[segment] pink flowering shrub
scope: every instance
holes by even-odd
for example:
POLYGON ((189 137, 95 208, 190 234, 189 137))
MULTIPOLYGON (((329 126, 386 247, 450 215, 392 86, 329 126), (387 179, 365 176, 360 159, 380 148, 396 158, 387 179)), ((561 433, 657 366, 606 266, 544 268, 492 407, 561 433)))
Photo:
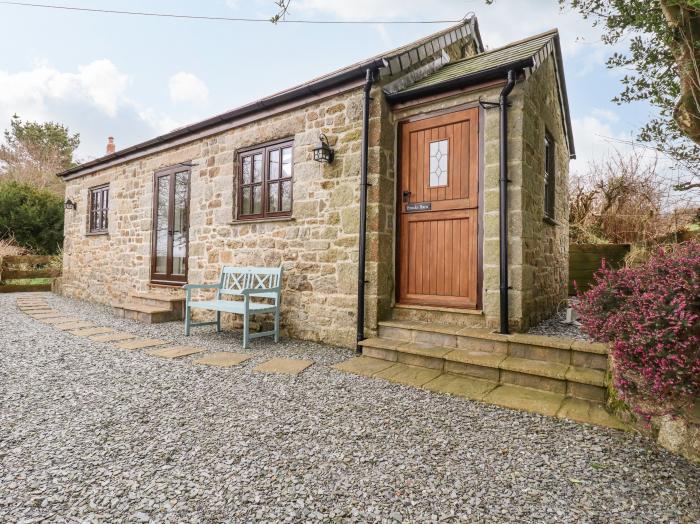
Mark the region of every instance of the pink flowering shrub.
POLYGON ((694 241, 681 244, 669 249, 659 250, 645 265, 613 271, 604 267, 596 274, 594 286, 588 291, 579 295, 580 301, 577 310, 581 317, 582 329, 596 341, 612 344, 613 384, 619 395, 635 413, 647 420, 656 415, 679 415, 687 404, 700 396, 700 243, 694 241))

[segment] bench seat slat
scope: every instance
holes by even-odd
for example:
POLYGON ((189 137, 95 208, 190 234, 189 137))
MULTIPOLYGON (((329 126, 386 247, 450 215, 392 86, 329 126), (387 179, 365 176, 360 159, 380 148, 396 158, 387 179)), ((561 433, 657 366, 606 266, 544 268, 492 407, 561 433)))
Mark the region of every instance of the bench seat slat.
MULTIPOLYGON (((210 301, 202 301, 190 302, 188 303, 189 307, 218 311, 243 314, 244 312, 244 303, 241 301, 219 300, 212 300, 210 301)), ((267 312, 273 312, 277 309, 274 304, 268 304, 249 302, 249 311, 258 313, 267 312)))

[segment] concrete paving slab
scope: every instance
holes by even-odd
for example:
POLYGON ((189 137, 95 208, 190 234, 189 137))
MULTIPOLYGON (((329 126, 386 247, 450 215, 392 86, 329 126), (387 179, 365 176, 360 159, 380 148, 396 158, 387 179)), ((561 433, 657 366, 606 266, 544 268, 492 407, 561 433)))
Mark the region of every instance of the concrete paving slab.
POLYGON ((264 362, 252 370, 258 372, 281 374, 296 375, 299 374, 314 363, 312 360, 277 358, 264 362))
POLYGON ((240 364, 252 358, 253 355, 249 354, 228 352, 212 352, 214 353, 209 353, 195 361, 193 363, 221 367, 228 367, 240 364))
POLYGON ((205 351, 204 349, 191 346, 172 346, 170 347, 160 348, 152 350, 146 352, 147 354, 159 357, 171 359, 183 357, 205 351))
POLYGON ((116 347, 123 349, 129 350, 133 350, 145 348, 150 347, 163 345, 168 343, 168 341, 157 339, 142 339, 137 339, 124 341, 117 344, 116 343, 116 347))
POLYGON ((114 329, 106 327, 92 327, 90 328, 82 329, 70 331, 71 334, 81 337, 88 337, 94 335, 112 333, 116 332, 114 329))
POLYGON ((29 315, 33 318, 39 320, 50 318, 54 318, 65 317, 65 313, 54 311, 47 310, 47 311, 35 314, 33 313, 29 315))
POLYGON ((370 377, 381 371, 382 371, 395 364, 394 362, 363 356, 359 357, 356 357, 332 366, 335 369, 342 371, 370 377))
POLYGON ((419 387, 436 378, 443 372, 439 370, 404 364, 393 364, 392 366, 376 374, 375 377, 402 384, 419 387))
POLYGON ((131 333, 123 332, 114 332, 112 333, 95 335, 87 337, 92 341, 99 342, 111 342, 120 341, 137 338, 137 335, 131 333))
POLYGON ((561 394, 551 392, 547 392, 513 385, 501 385, 490 392, 484 397, 484 401, 504 407, 542 414, 549 416, 555 416, 561 407, 565 397, 561 394))
POLYGON ((444 373, 422 386, 425 389, 435 392, 463 397, 475 400, 481 400, 490 392, 499 385, 495 382, 448 373, 444 373))
POLYGON ((41 322, 48 324, 62 324, 70 322, 80 322, 81 319, 74 317, 64 315, 64 316, 50 318, 48 319, 41 319, 41 322))
POLYGON ((79 321, 72 321, 65 323, 58 324, 54 324, 53 328, 54 327, 63 331, 70 331, 88 328, 95 327, 95 325, 91 322, 77 320, 79 321))

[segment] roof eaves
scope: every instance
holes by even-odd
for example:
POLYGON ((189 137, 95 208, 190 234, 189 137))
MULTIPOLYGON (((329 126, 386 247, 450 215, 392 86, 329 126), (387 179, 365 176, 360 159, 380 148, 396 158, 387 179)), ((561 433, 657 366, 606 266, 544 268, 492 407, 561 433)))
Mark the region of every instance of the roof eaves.
POLYGON ((502 64, 496 67, 483 70, 466 75, 412 89, 408 89, 393 93, 384 93, 388 100, 393 103, 398 103, 455 89, 465 87, 497 78, 501 76, 505 77, 509 70, 514 70, 519 71, 534 65, 532 56, 527 58, 502 64))

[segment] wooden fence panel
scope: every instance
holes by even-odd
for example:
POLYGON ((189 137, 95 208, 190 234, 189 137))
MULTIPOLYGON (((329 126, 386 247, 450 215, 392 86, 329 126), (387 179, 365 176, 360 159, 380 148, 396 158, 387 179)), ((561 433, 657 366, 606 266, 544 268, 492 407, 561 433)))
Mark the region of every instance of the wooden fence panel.
POLYGON ((53 257, 41 255, 21 255, 19 256, 10 256, 0 257, 0 293, 15 292, 40 291, 50 291, 52 287, 51 282, 47 283, 23 283, 11 282, 15 280, 53 278, 61 276, 61 270, 56 268, 42 267, 50 263, 53 257))
POLYGON ((576 292, 574 281, 580 290, 587 290, 593 280, 593 275, 601 266, 604 258, 607 267, 620 268, 624 263, 624 259, 630 249, 629 244, 571 244, 569 248, 569 294, 573 296, 576 292))

